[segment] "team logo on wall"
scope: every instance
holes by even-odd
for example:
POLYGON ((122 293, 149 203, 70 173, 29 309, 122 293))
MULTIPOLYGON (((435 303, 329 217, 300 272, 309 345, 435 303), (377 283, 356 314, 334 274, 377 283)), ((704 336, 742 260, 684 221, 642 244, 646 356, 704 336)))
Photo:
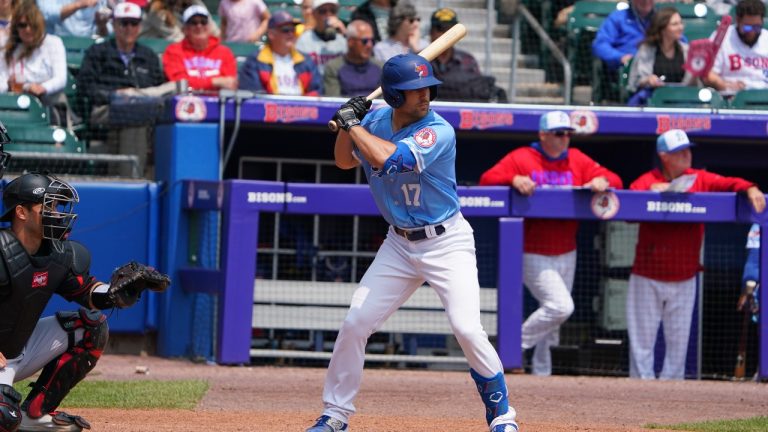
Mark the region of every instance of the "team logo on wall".
POLYGON ((464 130, 473 129, 477 129, 481 130, 501 126, 512 126, 514 122, 514 116, 512 112, 506 111, 486 111, 464 110, 459 110, 460 120, 459 128, 464 130))
POLYGON ((591 201, 591 209, 594 215, 600 219, 606 220, 614 217, 618 212, 620 205, 617 195, 611 191, 606 191, 604 192, 599 192, 594 194, 591 201))
POLYGON ((593 111, 585 110, 577 110, 570 113, 571 126, 574 128, 576 133, 581 134, 595 134, 599 128, 599 122, 597 117, 593 111))
POLYGON ((307 120, 315 120, 319 118, 318 111, 318 107, 314 106, 292 105, 283 105, 275 103, 265 103, 264 107, 265 111, 264 118, 264 122, 271 123, 290 123, 307 120))
POLYGON ((416 142, 419 146, 424 148, 428 148, 432 146, 436 143, 436 133, 431 127, 426 127, 416 132, 413 137, 416 142))
POLYGON ((712 126, 712 122, 710 116, 700 116, 690 115, 686 116, 682 115, 668 115, 657 115, 657 125, 656 134, 661 134, 672 129, 680 129, 686 131, 690 131, 711 130, 712 126))
POLYGON ((178 98, 175 108, 176 119, 187 122, 198 122, 204 120, 207 114, 207 109, 205 104, 201 98, 191 95, 178 98))

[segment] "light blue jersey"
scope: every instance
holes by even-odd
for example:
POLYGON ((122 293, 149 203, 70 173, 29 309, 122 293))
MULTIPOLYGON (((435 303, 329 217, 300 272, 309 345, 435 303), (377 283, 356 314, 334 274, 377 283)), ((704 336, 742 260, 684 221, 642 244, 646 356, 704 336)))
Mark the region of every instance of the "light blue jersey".
POLYGON ((369 113, 361 123, 371 134, 396 144, 405 143, 416 158, 416 167, 414 171, 398 172, 386 174, 370 166, 355 147, 355 152, 362 165, 378 208, 387 222, 394 226, 406 229, 416 228, 440 223, 457 213, 460 209, 458 196, 455 171, 456 145, 455 131, 446 120, 432 110, 422 119, 394 133, 391 128, 393 109, 387 106, 369 113))

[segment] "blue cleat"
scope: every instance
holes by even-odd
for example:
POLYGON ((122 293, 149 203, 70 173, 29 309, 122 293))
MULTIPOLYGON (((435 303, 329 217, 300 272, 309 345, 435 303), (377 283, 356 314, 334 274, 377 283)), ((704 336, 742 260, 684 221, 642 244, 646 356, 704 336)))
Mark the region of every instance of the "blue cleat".
POLYGON ((345 423, 339 420, 326 415, 321 415, 323 416, 319 417, 314 425, 306 430, 306 432, 340 432, 348 430, 348 425, 345 423))

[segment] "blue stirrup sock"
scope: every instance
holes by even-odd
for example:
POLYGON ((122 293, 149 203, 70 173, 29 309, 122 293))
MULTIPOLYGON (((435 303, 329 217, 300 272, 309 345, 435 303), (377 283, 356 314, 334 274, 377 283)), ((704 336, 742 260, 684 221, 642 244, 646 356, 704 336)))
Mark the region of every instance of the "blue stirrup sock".
POLYGON ((506 414, 509 410, 508 392, 503 373, 499 372, 494 377, 486 378, 480 375, 475 370, 470 369, 471 376, 476 383, 477 389, 486 408, 486 419, 489 426, 496 417, 506 414))

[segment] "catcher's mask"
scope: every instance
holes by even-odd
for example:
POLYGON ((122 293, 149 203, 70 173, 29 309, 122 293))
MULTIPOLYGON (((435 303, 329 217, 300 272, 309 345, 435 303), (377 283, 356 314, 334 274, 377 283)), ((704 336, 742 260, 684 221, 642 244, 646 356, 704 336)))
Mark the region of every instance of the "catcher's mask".
POLYGON ((50 174, 30 173, 16 178, 7 185, 3 193, 3 204, 5 209, 0 221, 12 222, 16 206, 28 203, 37 203, 42 204, 41 214, 42 218, 43 238, 54 240, 64 240, 71 230, 77 215, 74 211, 74 205, 79 202, 79 197, 77 192, 71 185, 50 174))

